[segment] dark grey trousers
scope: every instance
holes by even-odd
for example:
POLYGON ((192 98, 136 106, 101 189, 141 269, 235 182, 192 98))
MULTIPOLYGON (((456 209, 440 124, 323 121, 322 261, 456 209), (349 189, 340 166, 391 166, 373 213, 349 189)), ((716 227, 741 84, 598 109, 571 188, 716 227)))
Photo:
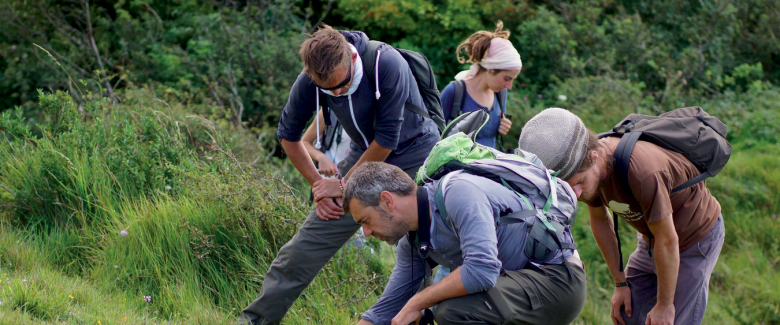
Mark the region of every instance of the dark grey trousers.
MULTIPOLYGON (((360 227, 348 213, 337 220, 324 221, 318 218, 313 208, 304 222, 292 239, 283 246, 267 271, 259 296, 243 310, 243 321, 252 324, 279 324, 294 302, 311 282, 322 268, 331 258, 352 236, 360 227)), ((346 173, 351 169, 352 165, 343 160, 339 165, 339 171, 346 173)), ((404 170, 413 179, 420 166, 404 170)))
POLYGON ((443 301, 437 305, 434 315, 437 324, 525 324, 544 325, 569 324, 578 316, 585 304, 587 282, 584 270, 576 264, 568 263, 565 265, 545 265, 540 268, 518 270, 506 272, 499 277, 494 287, 485 292, 472 294, 443 301))

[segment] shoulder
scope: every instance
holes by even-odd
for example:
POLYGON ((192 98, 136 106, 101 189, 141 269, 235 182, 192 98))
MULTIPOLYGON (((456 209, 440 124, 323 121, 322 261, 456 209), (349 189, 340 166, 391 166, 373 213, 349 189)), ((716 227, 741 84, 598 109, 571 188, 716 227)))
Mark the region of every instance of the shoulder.
POLYGON ((455 84, 454 82, 450 82, 444 88, 441 93, 441 96, 453 96, 455 91, 455 84))
POLYGON ((451 202, 456 205, 470 204, 481 199, 487 199, 487 191, 491 190, 495 183, 485 178, 465 173, 459 173, 450 177, 442 189, 445 197, 445 204, 451 202), (463 200, 463 198, 470 198, 467 200, 463 200))

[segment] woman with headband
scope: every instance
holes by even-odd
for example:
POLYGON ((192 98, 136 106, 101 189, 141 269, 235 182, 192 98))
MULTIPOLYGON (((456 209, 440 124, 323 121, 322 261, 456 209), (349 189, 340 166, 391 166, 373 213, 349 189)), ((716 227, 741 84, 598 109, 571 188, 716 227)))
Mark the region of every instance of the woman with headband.
POLYGON ((487 111, 490 117, 487 125, 481 129, 476 138, 477 142, 490 147, 496 148, 496 139, 498 135, 506 135, 512 124, 505 114, 506 90, 511 89, 513 82, 519 74, 522 67, 522 63, 519 53, 508 39, 510 32, 503 30, 503 23, 499 21, 494 31, 480 31, 473 34, 457 47, 456 54, 458 61, 462 64, 471 63, 470 69, 459 73, 455 76, 455 81, 451 82, 442 92, 441 97, 444 116, 448 123, 461 114, 481 109, 487 111), (468 58, 462 56, 464 51, 468 58))
MULTIPOLYGON (((498 135, 507 135, 512 123, 505 114, 506 90, 511 89, 513 82, 521 71, 522 63, 519 53, 508 39, 510 32, 503 30, 503 23, 499 21, 494 31, 479 31, 473 34, 457 47, 456 54, 458 60, 461 64, 471 63, 470 69, 457 74, 454 81, 444 88, 441 94, 442 108, 447 124, 461 114, 482 109, 487 111, 489 116, 488 124, 483 127, 477 134, 476 141, 483 145, 495 148, 498 135), (462 52, 466 53, 468 60, 462 56, 462 52)), ((438 282, 452 271, 441 265, 433 281, 438 282)))

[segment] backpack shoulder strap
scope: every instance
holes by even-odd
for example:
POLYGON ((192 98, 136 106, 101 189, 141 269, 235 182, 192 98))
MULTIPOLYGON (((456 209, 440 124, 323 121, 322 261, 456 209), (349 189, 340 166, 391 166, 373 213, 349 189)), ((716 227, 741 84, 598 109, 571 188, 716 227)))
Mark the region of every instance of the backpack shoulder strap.
POLYGON ((500 108, 502 113, 506 114, 506 106, 507 102, 508 90, 507 89, 503 89, 497 94, 498 96, 498 100, 500 108))
MULTIPOLYGON (((630 158, 634 148, 642 133, 641 131, 634 131, 623 134, 614 153, 615 161, 614 169, 621 187, 626 193, 632 193, 632 192, 628 183, 628 173, 630 158)), ((613 221, 613 228, 617 239, 619 260, 620 261, 619 270, 622 272, 624 268, 623 265, 623 259, 621 247, 621 242, 618 227, 618 222, 619 216, 613 213, 612 215, 613 221)))
POLYGON ((456 80, 451 82, 454 86, 454 94, 452 108, 450 114, 449 121, 453 120, 459 116, 462 110, 462 105, 464 100, 465 90, 466 86, 464 80, 456 80))
POLYGON ((614 154, 615 160, 614 170, 615 170, 619 183, 623 191, 630 193, 632 192, 628 183, 628 174, 630 158, 634 148, 642 133, 641 131, 635 131, 624 134, 618 144, 614 154))

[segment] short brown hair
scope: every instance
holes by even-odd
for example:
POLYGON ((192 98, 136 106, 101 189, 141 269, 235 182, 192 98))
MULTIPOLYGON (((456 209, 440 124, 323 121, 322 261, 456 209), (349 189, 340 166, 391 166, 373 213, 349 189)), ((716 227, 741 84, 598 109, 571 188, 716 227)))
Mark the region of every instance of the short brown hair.
POLYGON ((462 64, 469 63, 475 64, 482 60, 486 54, 490 46, 492 39, 499 38, 508 39, 510 35, 510 31, 503 30, 503 21, 497 21, 496 28, 493 32, 487 31, 479 31, 473 34, 459 45, 456 50, 456 55, 458 62, 462 64), (465 52, 468 58, 463 57, 461 52, 465 52))
POLYGON ((299 53, 303 63, 303 71, 313 79, 324 82, 328 80, 335 69, 348 66, 352 56, 352 52, 346 39, 340 32, 323 23, 312 35, 302 43, 299 53))

